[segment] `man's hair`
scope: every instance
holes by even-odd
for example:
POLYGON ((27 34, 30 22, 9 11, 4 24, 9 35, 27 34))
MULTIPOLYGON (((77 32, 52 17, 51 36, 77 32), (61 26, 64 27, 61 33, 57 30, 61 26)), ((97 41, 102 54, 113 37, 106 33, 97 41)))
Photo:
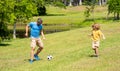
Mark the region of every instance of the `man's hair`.
POLYGON ((42 19, 40 18, 38 18, 37 21, 38 24, 42 24, 42 19))

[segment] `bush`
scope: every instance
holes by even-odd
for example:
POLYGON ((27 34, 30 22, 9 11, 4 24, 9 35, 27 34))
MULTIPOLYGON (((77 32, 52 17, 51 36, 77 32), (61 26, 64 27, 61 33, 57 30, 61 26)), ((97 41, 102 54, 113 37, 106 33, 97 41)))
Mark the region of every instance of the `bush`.
POLYGON ((0 26, 0 36, 3 41, 4 39, 8 38, 9 34, 10 36, 10 31, 8 29, 6 24, 3 24, 1 21, 0 26))
POLYGON ((46 15, 46 7, 44 6, 40 7, 37 8, 38 13, 39 17, 41 15, 46 15))
POLYGON ((0 36, 0 44, 2 40, 2 39, 0 36))

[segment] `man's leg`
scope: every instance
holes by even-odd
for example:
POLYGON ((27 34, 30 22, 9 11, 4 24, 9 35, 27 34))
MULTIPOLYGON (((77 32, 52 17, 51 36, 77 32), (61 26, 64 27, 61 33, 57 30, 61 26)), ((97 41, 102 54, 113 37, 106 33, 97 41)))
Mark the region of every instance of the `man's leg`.
POLYGON ((38 55, 43 49, 43 47, 40 47, 36 50, 38 51, 34 54, 38 55))
POLYGON ((30 58, 30 63, 32 63, 34 58, 34 53, 36 44, 36 40, 35 39, 31 39, 31 45, 30 58))
POLYGON ((43 49, 43 44, 40 38, 37 40, 37 44, 39 48, 38 47, 37 51, 34 55, 35 59, 37 60, 41 59, 38 57, 38 55, 43 49))
POLYGON ((36 60, 40 60, 39 56, 38 55, 41 51, 43 48, 39 47, 37 50, 37 51, 34 55, 34 56, 36 60))
POLYGON ((34 54, 35 48, 32 47, 31 50, 30 55, 32 61, 34 58, 34 54))

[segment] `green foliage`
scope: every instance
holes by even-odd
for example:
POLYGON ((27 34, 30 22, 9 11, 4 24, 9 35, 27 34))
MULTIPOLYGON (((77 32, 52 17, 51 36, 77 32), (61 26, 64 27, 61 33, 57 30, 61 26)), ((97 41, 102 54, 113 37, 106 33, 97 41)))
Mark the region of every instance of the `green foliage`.
POLYGON ((37 9, 37 13, 33 14, 38 16, 39 14, 39 16, 42 15, 46 15, 46 11, 45 2, 44 0, 32 0, 34 4, 35 4, 37 9))
POLYGON ((90 11, 92 10, 88 7, 86 7, 86 9, 84 13, 84 14, 87 19, 90 15, 90 11))
POLYGON ((37 11, 39 16, 42 15, 46 15, 46 7, 44 6, 40 6, 42 7, 37 7, 37 11))
POLYGON ((86 5, 88 5, 86 8, 85 12, 84 13, 84 14, 86 18, 87 20, 88 18, 92 13, 93 17, 93 22, 94 20, 94 12, 95 6, 97 2, 97 0, 94 0, 90 1, 85 1, 86 5))
POLYGON ((3 39, 7 38, 9 35, 9 30, 7 29, 7 25, 12 18, 13 17, 11 17, 13 13, 12 13, 14 9, 14 4, 13 0, 5 0, 3 1, 4 0, 0 1, 0 37, 3 39))
POLYGON ((34 0, 3 0, 1 1, 0 2, 0 23, 1 27, 0 25, 1 29, 0 27, 0 32, 2 32, 2 34, 0 34, 1 38, 3 38, 7 37, 9 33, 8 32, 7 26, 5 26, 9 23, 13 23, 12 24, 19 21, 19 20, 26 21, 26 19, 28 19, 33 16, 33 14, 37 13, 37 9, 36 4, 32 1, 34 0))
POLYGON ((0 1, 0 22, 6 23, 10 21, 12 12, 13 12, 14 8, 14 2, 11 0, 3 0, 5 1, 0 1))
POLYGON ((28 19, 34 15, 32 14, 36 14, 37 12, 37 8, 35 4, 36 3, 34 3, 30 0, 24 0, 18 1, 16 0, 14 8, 14 14, 17 20, 18 19, 22 19, 23 20, 28 19))
POLYGON ((2 42, 2 38, 0 36, 0 44, 2 42))
MULTIPOLYGON (((0 36, 2 40, 7 39, 9 37, 10 33, 8 29, 6 24, 0 24, 0 36)), ((2 23, 2 22, 1 21, 1 23, 2 23)))
POLYGON ((114 18, 119 19, 120 9, 120 0, 109 0, 108 3, 108 9, 109 13, 114 13, 114 18))

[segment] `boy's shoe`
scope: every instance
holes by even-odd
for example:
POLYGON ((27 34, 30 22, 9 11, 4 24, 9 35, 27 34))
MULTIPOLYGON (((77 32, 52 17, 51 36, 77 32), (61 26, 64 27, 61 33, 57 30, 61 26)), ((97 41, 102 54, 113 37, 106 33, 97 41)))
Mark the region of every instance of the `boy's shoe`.
POLYGON ((39 55, 34 54, 34 58, 37 60, 39 60, 41 59, 37 56, 39 55))
POLYGON ((33 61, 33 60, 29 60, 29 61, 32 65, 33 61))
POLYGON ((95 55, 95 57, 98 57, 98 55, 95 55))

